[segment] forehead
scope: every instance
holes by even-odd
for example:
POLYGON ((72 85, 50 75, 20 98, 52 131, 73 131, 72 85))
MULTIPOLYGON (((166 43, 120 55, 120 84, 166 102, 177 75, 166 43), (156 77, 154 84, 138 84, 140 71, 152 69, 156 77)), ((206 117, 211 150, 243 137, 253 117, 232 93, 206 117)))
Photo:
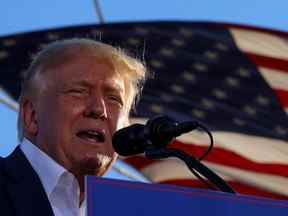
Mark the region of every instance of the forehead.
POLYGON ((81 80, 85 80, 88 82, 104 81, 107 82, 124 82, 123 78, 115 69, 113 65, 110 60, 102 58, 97 57, 90 54, 85 54, 80 55, 69 56, 69 58, 64 58, 56 64, 46 68, 45 72, 48 77, 47 78, 55 82, 60 83, 65 83, 76 82, 81 80))

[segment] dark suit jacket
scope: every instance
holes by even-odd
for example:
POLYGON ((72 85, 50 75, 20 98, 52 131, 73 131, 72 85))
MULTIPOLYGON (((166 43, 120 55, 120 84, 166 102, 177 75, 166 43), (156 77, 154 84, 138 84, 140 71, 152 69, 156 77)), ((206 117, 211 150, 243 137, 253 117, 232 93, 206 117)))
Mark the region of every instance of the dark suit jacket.
POLYGON ((32 167, 18 146, 11 155, 6 158, 0 158, 0 215, 7 216, 53 216, 53 211, 45 192, 41 182, 37 174, 32 167))

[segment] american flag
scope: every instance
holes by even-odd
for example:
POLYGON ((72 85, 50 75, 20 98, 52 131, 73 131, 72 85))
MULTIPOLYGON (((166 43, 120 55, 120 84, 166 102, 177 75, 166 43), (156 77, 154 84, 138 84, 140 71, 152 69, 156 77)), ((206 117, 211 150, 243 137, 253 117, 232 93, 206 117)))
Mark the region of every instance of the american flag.
MULTIPOLYGON (((132 122, 144 122, 155 115, 164 114, 180 121, 197 120, 203 123, 212 130, 215 141, 215 146, 212 151, 202 162, 223 178, 239 193, 256 195, 282 199, 288 199, 288 123, 287 119, 288 105, 288 33, 246 26, 216 23, 192 22, 149 22, 147 23, 129 23, 74 27, 9 36, 0 38, 0 53, 1 85, 16 99, 19 94, 19 81, 21 77, 21 71, 25 69, 29 62, 29 55, 48 42, 64 38, 83 36, 97 39, 126 49, 141 59, 145 59, 149 70, 153 72, 154 78, 148 80, 137 108, 133 115, 132 122)), ((194 187, 205 187, 197 178, 193 176, 181 161, 174 159, 155 161, 148 160, 141 156, 135 156, 123 159, 134 166, 153 182, 183 185, 194 187)), ((199 130, 179 137, 171 146, 179 148, 197 157, 201 155, 208 148, 209 138, 199 130)))

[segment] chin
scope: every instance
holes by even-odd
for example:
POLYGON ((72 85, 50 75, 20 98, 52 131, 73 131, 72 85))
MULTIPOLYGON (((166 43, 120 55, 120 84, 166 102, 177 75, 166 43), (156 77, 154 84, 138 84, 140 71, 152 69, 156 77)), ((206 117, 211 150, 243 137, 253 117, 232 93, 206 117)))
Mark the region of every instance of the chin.
POLYGON ((83 160, 81 160, 79 169, 82 174, 83 175, 87 175, 102 176, 111 168, 113 163, 116 159, 115 157, 115 159, 112 157, 98 153, 98 154, 91 156, 87 155, 83 160))

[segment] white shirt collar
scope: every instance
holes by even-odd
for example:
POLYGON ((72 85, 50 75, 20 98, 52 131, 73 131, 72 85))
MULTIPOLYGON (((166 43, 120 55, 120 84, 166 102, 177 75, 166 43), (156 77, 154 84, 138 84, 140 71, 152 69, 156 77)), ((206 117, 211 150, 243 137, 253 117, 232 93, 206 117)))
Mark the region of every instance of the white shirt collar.
POLYGON ((20 143, 20 147, 24 154, 27 158, 38 175, 42 183, 46 193, 49 197, 51 193, 58 183, 60 177, 68 171, 63 167, 57 163, 49 156, 38 148, 38 147, 33 144, 27 139, 24 138, 21 144, 20 143))
POLYGON ((63 167, 56 162, 49 156, 28 140, 24 138, 21 144, 20 143, 20 148, 38 175, 41 181, 48 198, 52 207, 55 216, 71 216, 86 215, 86 200, 82 204, 80 209, 79 207, 79 197, 80 191, 78 182, 73 174, 68 171, 63 167))

